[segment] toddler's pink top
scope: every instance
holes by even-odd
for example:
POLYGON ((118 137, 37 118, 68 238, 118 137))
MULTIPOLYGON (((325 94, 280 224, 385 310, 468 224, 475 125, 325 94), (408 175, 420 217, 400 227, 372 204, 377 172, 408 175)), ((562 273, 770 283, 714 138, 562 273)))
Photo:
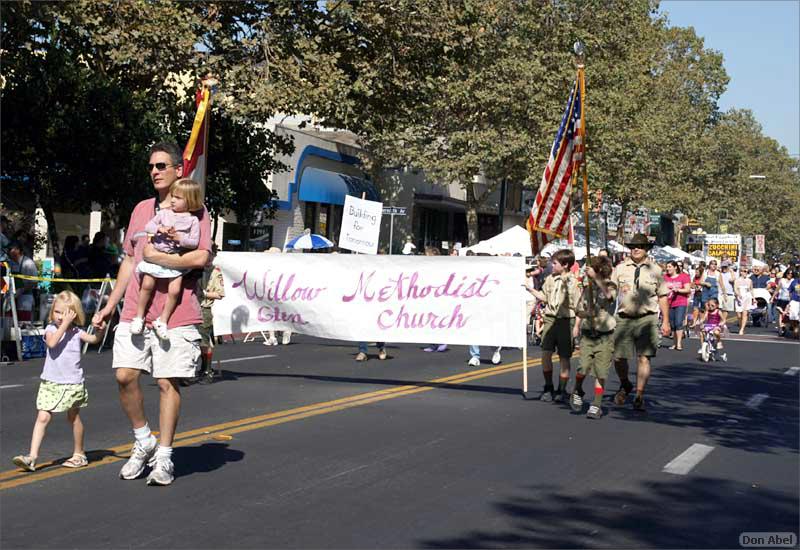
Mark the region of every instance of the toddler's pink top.
POLYGON ((179 252, 180 248, 187 249, 194 249, 198 246, 200 235, 199 221, 197 217, 189 213, 178 214, 168 209, 162 209, 145 225, 145 231, 149 234, 154 235, 152 242, 155 248, 159 251, 171 254, 179 252), (179 241, 176 242, 157 232, 159 226, 172 227, 176 230, 179 235, 179 241))

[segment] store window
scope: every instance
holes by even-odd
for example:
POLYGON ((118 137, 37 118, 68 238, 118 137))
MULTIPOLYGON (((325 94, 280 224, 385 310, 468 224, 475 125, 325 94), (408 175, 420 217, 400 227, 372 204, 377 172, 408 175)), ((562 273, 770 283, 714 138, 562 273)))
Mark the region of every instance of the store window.
POLYGON ((249 226, 233 223, 225 223, 223 227, 223 243, 222 250, 227 251, 251 251, 255 252, 264 251, 271 247, 273 242, 273 226, 249 226))
POLYGON ((337 242, 341 229, 341 223, 343 215, 343 206, 331 204, 310 202, 306 202, 304 213, 304 226, 309 229, 314 233, 324 236, 333 242, 337 242))

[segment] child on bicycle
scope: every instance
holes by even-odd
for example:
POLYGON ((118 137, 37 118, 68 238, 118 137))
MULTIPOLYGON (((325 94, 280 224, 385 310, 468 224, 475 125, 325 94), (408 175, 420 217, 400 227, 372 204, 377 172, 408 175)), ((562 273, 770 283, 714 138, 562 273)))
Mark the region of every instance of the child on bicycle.
POLYGON ((699 334, 701 342, 701 347, 699 352, 706 361, 708 355, 707 342, 709 335, 713 336, 715 350, 720 352, 720 357, 723 361, 727 361, 727 355, 723 351, 722 338, 727 329, 726 324, 726 316, 719 308, 719 303, 717 298, 709 298, 706 304, 706 308, 700 320, 701 329, 699 334))

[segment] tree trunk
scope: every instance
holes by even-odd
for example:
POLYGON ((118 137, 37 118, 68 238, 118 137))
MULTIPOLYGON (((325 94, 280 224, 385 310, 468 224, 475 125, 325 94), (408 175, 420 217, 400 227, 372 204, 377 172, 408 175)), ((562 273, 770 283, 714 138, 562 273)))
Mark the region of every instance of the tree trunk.
POLYGON ((477 210, 478 202, 474 193, 474 185, 471 181, 466 187, 466 214, 468 230, 468 235, 469 247, 478 243, 478 217, 477 210))
POLYGON ((624 243, 624 236, 625 220, 627 213, 627 202, 622 202, 621 207, 620 216, 618 224, 617 229, 616 241, 621 244, 624 243))
POLYGON ((40 206, 43 210, 48 227, 48 238, 52 252, 53 257, 57 260, 60 252, 60 241, 52 207, 50 204, 40 204, 40 206))

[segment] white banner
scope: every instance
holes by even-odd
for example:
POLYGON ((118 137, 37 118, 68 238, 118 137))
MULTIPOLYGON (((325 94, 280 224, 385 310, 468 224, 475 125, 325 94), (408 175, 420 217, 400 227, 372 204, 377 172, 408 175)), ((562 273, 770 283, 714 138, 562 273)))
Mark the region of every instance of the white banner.
POLYGON ((329 254, 273 254, 234 252, 220 252, 213 262, 222 268, 226 297, 213 303, 214 332, 219 335, 285 329, 319 337, 349 341, 427 343, 521 347, 525 344, 525 304, 527 293, 523 288, 525 263, 523 257, 464 257, 372 256, 329 254))
POLYGON ((344 204, 340 235, 338 246, 344 249, 366 254, 377 254, 381 218, 383 211, 382 203, 362 199, 347 195, 344 204))

